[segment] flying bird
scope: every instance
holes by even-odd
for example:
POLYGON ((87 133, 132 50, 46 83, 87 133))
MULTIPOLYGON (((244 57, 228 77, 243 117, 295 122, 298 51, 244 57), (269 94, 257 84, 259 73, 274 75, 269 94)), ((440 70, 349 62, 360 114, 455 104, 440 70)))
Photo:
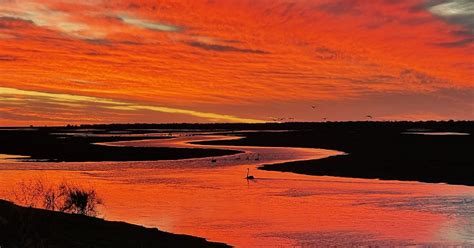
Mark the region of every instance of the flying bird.
POLYGON ((313 108, 311 109, 316 109, 316 106, 314 105, 310 106, 313 108))
POLYGON ((366 115, 366 117, 372 119, 373 117, 374 116, 368 115, 366 115))

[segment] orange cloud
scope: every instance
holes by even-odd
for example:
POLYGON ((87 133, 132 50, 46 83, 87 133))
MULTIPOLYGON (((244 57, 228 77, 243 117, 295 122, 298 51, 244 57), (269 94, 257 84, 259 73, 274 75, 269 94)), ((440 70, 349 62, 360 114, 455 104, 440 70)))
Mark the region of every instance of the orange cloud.
MULTIPOLYGON (((20 90, 92 97, 145 106, 161 106, 172 109, 185 109, 190 121, 212 121, 262 120, 269 116, 295 115, 299 120, 319 120, 307 106, 315 102, 327 104, 345 102, 353 104, 380 96, 402 95, 418 94, 436 96, 448 90, 472 92, 473 38, 472 27, 464 16, 472 15, 467 7, 436 1, 300 1, 247 1, 237 0, 206 2, 200 1, 106 1, 98 4, 93 1, 70 2, 30 0, 5 2, 0 7, 0 86, 20 90), (214 113, 220 116, 239 116, 238 119, 198 116, 190 117, 195 113, 214 113), (448 9, 454 9, 461 14, 453 16, 448 9)), ((451 93, 445 109, 409 109, 395 103, 386 106, 383 115, 414 111, 446 112, 453 105, 464 110, 447 117, 469 119, 473 117, 469 104, 459 104, 455 94, 451 93)), ((369 109, 361 105, 343 116, 337 107, 329 108, 325 115, 339 119, 354 119, 376 109, 369 109)), ((139 121, 147 118, 142 115, 135 116, 120 118, 116 121, 139 121)), ((145 108, 135 109, 136 114, 151 110, 145 108)), ((163 121, 187 120, 179 117, 163 121)))

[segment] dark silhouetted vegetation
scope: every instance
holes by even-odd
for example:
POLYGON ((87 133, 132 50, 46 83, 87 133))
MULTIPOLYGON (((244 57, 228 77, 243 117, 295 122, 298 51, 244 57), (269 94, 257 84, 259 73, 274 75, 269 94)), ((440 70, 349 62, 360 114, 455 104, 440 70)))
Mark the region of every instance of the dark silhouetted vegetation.
POLYGON ((181 235, 173 234, 161 231, 155 228, 147 228, 122 222, 107 221, 93 217, 75 214, 71 214, 27 207, 18 206, 6 201, 0 200, 0 247, 5 248, 123 248, 138 247, 136 248, 181 247, 228 247, 226 244, 209 242, 202 238, 185 235, 181 235))
POLYGON ((43 180, 39 179, 32 179, 28 180, 24 180, 14 187, 12 194, 13 194, 13 201, 19 204, 27 207, 36 208, 36 207, 54 211, 92 216, 96 216, 99 214, 97 207, 103 204, 103 201, 97 195, 95 189, 91 188, 86 188, 64 182, 58 185, 48 184, 43 180))

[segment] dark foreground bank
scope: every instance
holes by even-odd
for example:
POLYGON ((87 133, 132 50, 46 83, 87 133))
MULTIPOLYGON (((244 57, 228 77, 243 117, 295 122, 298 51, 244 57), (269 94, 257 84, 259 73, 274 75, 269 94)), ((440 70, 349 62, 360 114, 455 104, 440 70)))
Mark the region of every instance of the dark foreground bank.
POLYGON ((0 247, 5 248, 27 248, 31 247, 40 248, 46 247, 51 248, 82 248, 86 247, 91 248, 101 248, 138 247, 142 248, 149 247, 230 247, 224 244, 209 242, 202 238, 185 235, 181 235, 173 234, 161 231, 155 228, 147 228, 122 222, 105 221, 101 219, 79 215, 54 212, 45 210, 21 207, 6 201, 0 200, 0 247))

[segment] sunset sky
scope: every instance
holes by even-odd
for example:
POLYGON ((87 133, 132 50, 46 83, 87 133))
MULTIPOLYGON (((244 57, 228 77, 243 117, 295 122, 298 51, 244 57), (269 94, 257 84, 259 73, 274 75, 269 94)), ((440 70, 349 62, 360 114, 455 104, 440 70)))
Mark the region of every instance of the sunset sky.
POLYGON ((381 120, 474 119, 474 2, 467 0, 367 0, 353 1, 281 0, 117 1, 100 0, 26 1, 0 0, 0 126, 32 125, 55 125, 88 123, 173 122, 266 122, 276 118, 291 118, 295 121, 348 120, 365 120, 367 114, 381 120))

